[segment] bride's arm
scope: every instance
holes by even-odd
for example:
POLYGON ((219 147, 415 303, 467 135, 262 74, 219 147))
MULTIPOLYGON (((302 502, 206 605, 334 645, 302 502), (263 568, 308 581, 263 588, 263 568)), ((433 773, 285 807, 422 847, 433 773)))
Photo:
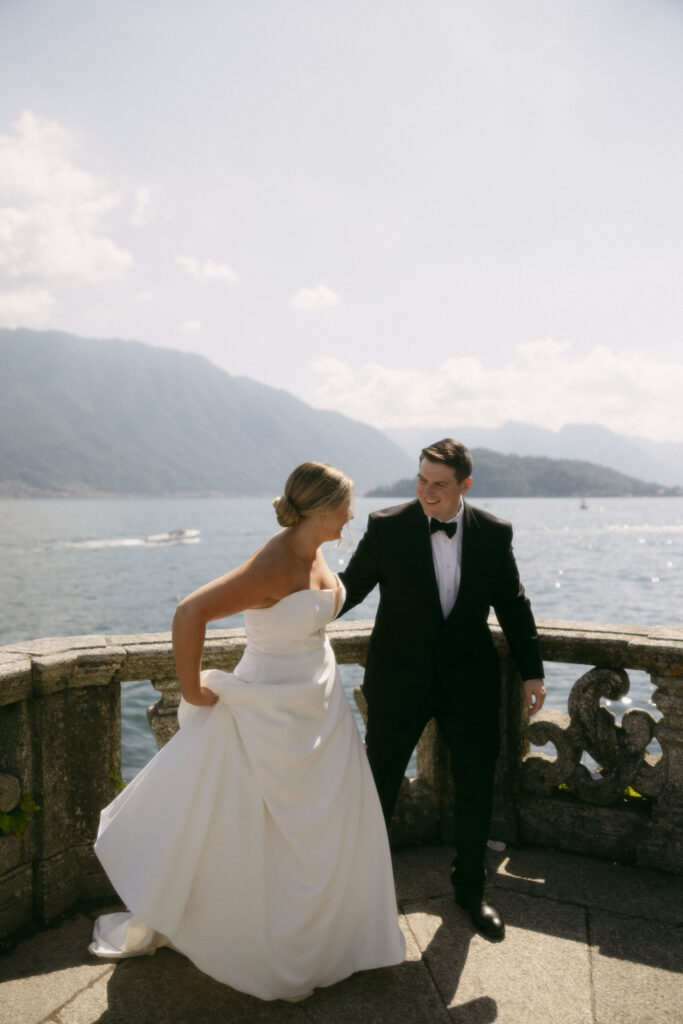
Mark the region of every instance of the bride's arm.
POLYGON ((286 572, 269 559, 257 556, 223 576, 205 585, 186 597, 178 604, 173 622, 172 633, 173 652, 182 695, 191 704, 209 706, 216 702, 216 695, 200 685, 201 660, 207 622, 227 617, 249 608, 266 605, 286 591, 286 572))

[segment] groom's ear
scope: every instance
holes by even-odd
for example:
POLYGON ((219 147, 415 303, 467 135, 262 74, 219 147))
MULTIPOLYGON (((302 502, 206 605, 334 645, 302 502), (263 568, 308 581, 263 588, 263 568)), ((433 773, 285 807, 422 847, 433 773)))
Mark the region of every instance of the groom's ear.
POLYGON ((461 493, 466 494, 471 487, 474 479, 470 476, 464 480, 461 484, 461 493))

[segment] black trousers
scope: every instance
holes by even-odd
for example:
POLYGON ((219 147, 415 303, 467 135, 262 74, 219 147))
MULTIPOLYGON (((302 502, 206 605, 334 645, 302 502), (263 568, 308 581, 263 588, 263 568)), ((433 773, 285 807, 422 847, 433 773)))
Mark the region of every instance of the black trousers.
POLYGON ((409 719, 369 708, 366 738, 366 749, 387 826, 392 816, 403 777, 418 740, 429 720, 434 718, 448 748, 455 791, 455 816, 454 821, 456 853, 454 883, 457 895, 464 899, 481 899, 485 880, 485 856, 492 810, 495 766, 500 747, 499 727, 496 719, 485 727, 468 722, 452 711, 426 706, 409 719))

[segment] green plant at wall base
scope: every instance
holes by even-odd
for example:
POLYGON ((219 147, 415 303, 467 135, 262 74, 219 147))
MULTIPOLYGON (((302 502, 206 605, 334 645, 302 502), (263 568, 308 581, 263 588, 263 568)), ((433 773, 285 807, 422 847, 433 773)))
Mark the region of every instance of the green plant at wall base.
POLYGON ((41 809, 30 794, 24 794, 21 799, 18 805, 13 811, 5 813, 0 813, 0 833, 4 835, 12 835, 21 836, 29 820, 29 815, 41 809))
POLYGON ((109 777, 114 783, 118 792, 122 791, 125 787, 126 783, 117 773, 112 771, 109 775, 109 777))

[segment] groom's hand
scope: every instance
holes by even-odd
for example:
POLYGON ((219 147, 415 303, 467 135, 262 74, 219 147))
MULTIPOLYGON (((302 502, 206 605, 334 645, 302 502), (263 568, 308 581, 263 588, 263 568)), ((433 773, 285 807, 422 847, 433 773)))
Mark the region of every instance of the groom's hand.
POLYGON ((525 701, 525 707, 530 717, 537 713, 543 705, 546 694, 544 679, 532 679, 524 681, 525 701))

